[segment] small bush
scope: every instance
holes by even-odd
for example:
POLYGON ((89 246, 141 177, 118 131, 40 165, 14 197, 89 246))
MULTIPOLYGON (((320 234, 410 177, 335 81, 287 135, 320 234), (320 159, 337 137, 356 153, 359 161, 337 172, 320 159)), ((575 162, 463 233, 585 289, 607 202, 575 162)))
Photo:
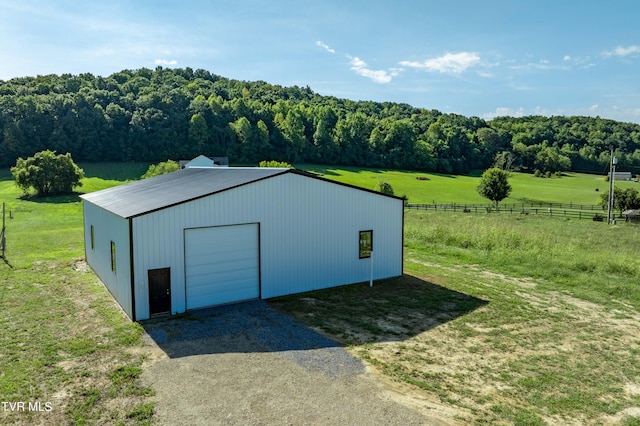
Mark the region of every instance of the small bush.
POLYGON ((180 169, 179 163, 173 160, 168 160, 165 162, 161 162, 157 164, 153 164, 149 166, 148 170, 143 174, 141 178, 144 179, 176 171, 180 169))
POLYGON ((258 167, 275 168, 292 168, 294 167, 290 164, 286 162, 282 162, 273 160, 264 160, 259 163, 258 167))
POLYGON ((394 195, 394 191, 390 183, 387 182, 383 180, 378 181, 378 182, 374 188, 375 191, 380 192, 387 195, 394 195))

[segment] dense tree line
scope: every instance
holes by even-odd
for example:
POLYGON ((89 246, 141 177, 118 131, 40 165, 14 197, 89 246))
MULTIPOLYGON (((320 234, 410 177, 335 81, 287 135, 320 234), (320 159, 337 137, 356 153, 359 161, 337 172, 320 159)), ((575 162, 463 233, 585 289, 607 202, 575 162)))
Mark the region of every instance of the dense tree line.
POLYGON ((353 101, 318 95, 307 87, 283 87, 260 81, 250 82, 228 79, 203 70, 158 68, 154 69, 125 70, 106 77, 69 74, 19 78, 0 82, 0 167, 12 166, 18 157, 27 157, 45 149, 71 153, 75 161, 157 161, 192 158, 200 154, 229 157, 232 163, 257 164, 259 160, 272 159, 281 161, 411 169, 461 174, 495 165, 542 171, 573 170, 603 172, 608 164, 611 148, 616 148, 620 170, 640 171, 640 125, 596 118, 578 117, 550 117, 497 118, 491 121, 387 102, 353 101))

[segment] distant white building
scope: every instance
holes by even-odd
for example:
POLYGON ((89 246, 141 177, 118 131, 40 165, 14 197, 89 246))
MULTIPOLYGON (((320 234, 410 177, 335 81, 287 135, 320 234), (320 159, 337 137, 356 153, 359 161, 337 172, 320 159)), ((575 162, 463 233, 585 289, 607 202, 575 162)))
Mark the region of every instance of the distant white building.
MULTIPOLYGON (((632 173, 630 172, 615 172, 614 175, 614 180, 617 181, 631 181, 632 179, 632 173)), ((611 172, 609 172, 608 175, 609 179, 611 179, 611 172)))
POLYGON ((229 163, 228 161, 228 157, 216 157, 210 158, 203 155, 199 155, 199 156, 191 160, 180 160, 179 164, 181 169, 188 168, 216 167, 228 167, 229 163))
POLYGON ((403 199, 326 179, 295 169, 273 168, 195 167, 83 195, 85 254, 88 263, 132 320, 142 320, 158 314, 175 314, 194 309, 252 299, 262 299, 365 281, 400 276, 403 272, 403 199))

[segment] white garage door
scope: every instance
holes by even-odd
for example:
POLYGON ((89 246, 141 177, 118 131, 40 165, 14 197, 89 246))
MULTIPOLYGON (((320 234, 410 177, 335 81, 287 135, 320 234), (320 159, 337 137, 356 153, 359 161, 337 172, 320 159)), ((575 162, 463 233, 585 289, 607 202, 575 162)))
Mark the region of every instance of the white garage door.
POLYGON ((191 229, 185 229, 186 309, 192 309, 240 301, 259 298, 259 271, 258 224, 253 224, 191 229))

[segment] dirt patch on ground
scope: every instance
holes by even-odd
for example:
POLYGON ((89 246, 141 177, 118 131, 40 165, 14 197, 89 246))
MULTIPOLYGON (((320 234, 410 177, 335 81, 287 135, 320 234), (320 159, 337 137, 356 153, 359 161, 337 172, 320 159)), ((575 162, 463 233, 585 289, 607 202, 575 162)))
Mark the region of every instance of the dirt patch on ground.
POLYGON ((161 425, 262 424, 395 424, 436 425, 457 424, 446 412, 421 410, 405 398, 400 388, 393 390, 385 387, 375 374, 368 372, 365 365, 336 343, 267 306, 264 302, 252 302, 195 312, 182 318, 145 323, 148 336, 145 348, 149 354, 142 377, 144 384, 154 389, 156 410, 153 422, 161 425))
POLYGON ((606 309, 599 305, 559 292, 539 290, 535 279, 515 278, 483 270, 475 265, 445 266, 414 261, 435 270, 433 276, 423 277, 408 276, 379 284, 370 290, 366 285, 309 294, 298 303, 294 295, 274 304, 346 345, 352 353, 367 363, 378 381, 391 391, 394 400, 425 413, 437 413, 440 418, 453 422, 525 423, 546 422, 552 424, 617 424, 629 416, 636 416, 640 401, 640 381, 637 366, 640 344, 637 334, 640 317, 633 308, 620 304, 620 309, 606 309), (602 402, 602 408, 598 411, 599 402, 581 406, 571 401, 575 398, 602 402), (456 291, 445 284, 454 280, 456 291))

